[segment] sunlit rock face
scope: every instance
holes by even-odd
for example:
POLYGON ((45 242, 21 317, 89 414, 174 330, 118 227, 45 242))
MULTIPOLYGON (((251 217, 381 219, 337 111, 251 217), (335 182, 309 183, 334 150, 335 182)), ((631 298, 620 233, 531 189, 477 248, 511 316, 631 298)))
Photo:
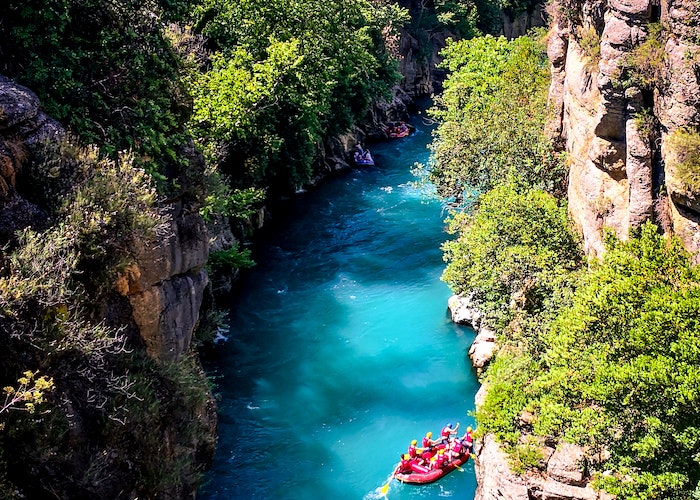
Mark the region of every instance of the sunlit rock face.
POLYGON ((631 229, 651 219, 664 229, 681 237, 687 249, 696 254, 700 249, 699 227, 700 207, 696 200, 700 188, 678 174, 679 159, 675 142, 668 140, 679 130, 696 130, 700 123, 700 73, 698 69, 700 4, 691 0, 587 0, 580 2, 557 0, 551 7, 552 20, 548 48, 552 74, 550 101, 555 112, 548 128, 550 134, 569 155, 570 169, 568 193, 570 212, 584 238, 585 250, 592 256, 603 252, 603 228, 611 228, 620 238, 627 238, 631 229), (650 61, 635 53, 635 49, 653 36, 653 25, 660 21, 665 28, 658 40, 660 58, 650 61), (645 83, 628 76, 640 67, 648 77, 645 83))
POLYGON ((189 349, 192 335, 199 319, 199 313, 208 279, 204 266, 208 258, 209 243, 204 222, 197 212, 186 210, 181 203, 168 206, 166 222, 159 227, 157 240, 149 242, 138 242, 135 252, 137 263, 128 270, 126 286, 121 290, 128 298, 133 310, 133 319, 137 325, 149 355, 157 360, 178 361, 189 349))

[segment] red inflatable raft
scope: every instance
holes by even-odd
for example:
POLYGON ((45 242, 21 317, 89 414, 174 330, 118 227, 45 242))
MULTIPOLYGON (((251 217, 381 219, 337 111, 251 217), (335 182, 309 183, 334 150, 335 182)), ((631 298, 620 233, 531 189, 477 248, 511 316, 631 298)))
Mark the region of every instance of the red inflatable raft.
POLYGON ((412 484, 424 484, 436 481, 445 475, 461 466, 469 460, 469 453, 466 453, 459 456, 453 460, 447 463, 440 468, 431 470, 426 467, 416 464, 411 464, 412 473, 395 473, 393 477, 402 482, 412 484))

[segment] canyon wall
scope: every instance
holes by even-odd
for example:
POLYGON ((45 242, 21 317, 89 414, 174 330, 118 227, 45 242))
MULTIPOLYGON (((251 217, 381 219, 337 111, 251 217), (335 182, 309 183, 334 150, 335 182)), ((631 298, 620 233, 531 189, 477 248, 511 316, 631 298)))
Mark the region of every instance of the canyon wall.
POLYGON ((559 0, 552 5, 552 22, 548 49, 552 73, 550 98, 556 112, 548 131, 567 153, 570 162, 568 195, 570 212, 584 238, 586 253, 598 256, 603 250, 603 229, 609 228, 622 238, 627 238, 631 229, 651 219, 666 231, 678 234, 688 250, 697 255, 700 248, 700 208, 697 203, 700 187, 686 171, 697 159, 678 143, 694 143, 697 155, 697 128, 700 124, 700 76, 698 55, 700 4, 692 0, 559 0))
MULTIPOLYGON (((148 448, 128 444, 140 417, 148 420, 153 428, 141 429, 151 434, 158 452, 145 458, 150 463, 177 463, 179 479, 160 488, 157 498, 194 497, 200 472, 213 458, 216 429, 216 407, 197 357, 190 347, 208 277, 204 268, 209 252, 209 239, 204 223, 192 201, 178 199, 162 204, 154 237, 148 241, 120 241, 132 260, 118 275, 110 289, 90 296, 84 307, 92 322, 104 324, 125 335, 121 364, 144 363, 131 354, 142 349, 168 371, 177 372, 176 363, 185 362, 181 371, 189 374, 188 387, 173 388, 167 385, 177 381, 151 372, 141 375, 166 401, 150 401, 150 415, 114 417, 109 438, 121 442, 109 444, 107 437, 91 435, 90 427, 99 421, 90 412, 90 392, 104 381, 92 377, 86 397, 70 371, 76 371, 80 366, 42 364, 42 371, 57 379, 53 414, 70 422, 70 432, 63 432, 66 441, 59 452, 41 457, 37 466, 42 472, 34 472, 38 484, 46 484, 57 497, 69 497, 71 491, 91 492, 95 498, 135 497, 140 486, 135 483, 137 458, 148 448), (107 474, 111 480, 90 482, 89 475, 107 474), (192 401, 169 400, 170 395, 193 395, 192 401), (56 475, 55 470, 62 470, 62 476, 56 475), (188 427, 198 430, 190 434, 188 427)), ((3 247, 0 258, 6 259, 4 252, 18 243, 18 232, 29 227, 38 231, 62 223, 37 194, 56 188, 51 195, 59 200, 68 200, 75 186, 71 186, 71 156, 62 156, 73 147, 64 128, 44 112, 36 95, 30 90, 0 75, 0 243, 3 247)), ((188 157, 194 170, 204 160, 192 147, 188 157)), ((137 397, 128 390, 135 382, 126 379, 121 389, 130 397, 137 397)), ((142 365, 127 367, 127 373, 142 372, 142 365)), ((60 271, 45 268, 45 277, 60 271)), ((0 321, 13 321, 2 315, 0 321)), ((102 421, 100 428, 110 427, 102 421)), ((20 352, 24 359, 31 355, 20 352)))

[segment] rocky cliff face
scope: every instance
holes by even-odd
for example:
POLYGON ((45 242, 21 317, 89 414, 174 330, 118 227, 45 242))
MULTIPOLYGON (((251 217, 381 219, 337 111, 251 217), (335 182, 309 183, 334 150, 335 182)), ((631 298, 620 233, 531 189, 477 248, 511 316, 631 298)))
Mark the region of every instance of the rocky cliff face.
POLYGON ((550 128, 552 137, 559 141, 569 155, 570 171, 568 192, 570 212, 584 237, 586 251, 593 256, 603 251, 602 229, 609 227, 621 238, 627 237, 631 228, 651 219, 663 228, 680 236, 688 249, 697 255, 700 248, 700 211, 696 203, 700 186, 689 180, 688 166, 697 165, 697 157, 678 159, 677 134, 688 134, 697 151, 697 128, 700 124, 700 75, 698 55, 700 4, 692 0, 558 0, 552 4, 552 24, 548 49, 552 72, 550 98, 556 113, 550 128))
MULTIPOLYGON (((161 222, 153 241, 136 241, 129 250, 135 261, 119 275, 113 290, 100 299, 102 304, 92 304, 94 321, 102 321, 120 331, 136 333, 136 337, 124 351, 124 365, 130 362, 129 354, 143 345, 148 355, 161 363, 178 363, 189 350, 208 276, 203 267, 208 258, 209 242, 203 220, 191 203, 176 201, 161 207, 161 222)), ((60 172, 42 168, 53 160, 46 153, 59 149, 66 137, 65 129, 42 111, 39 99, 29 90, 0 75, 0 245, 17 244, 16 231, 29 227, 40 230, 50 224, 46 208, 24 193, 39 190, 30 171, 49 172, 44 181, 48 184, 60 182, 60 172), (42 169, 33 169, 40 161, 42 169)), ((198 391, 196 402, 168 401, 159 409, 157 401, 152 402, 154 410, 146 417, 154 426, 151 433, 161 456, 147 457, 152 462, 182 463, 178 471, 183 475, 162 489, 159 498, 182 498, 194 496, 199 470, 212 459, 216 432, 216 409, 196 356, 189 356, 185 370, 191 377, 187 388, 157 387, 174 381, 153 375, 149 381, 166 401, 169 396, 198 391), (198 428, 198 434, 182 431, 185 424, 198 428)), ((72 427, 67 438, 70 442, 63 450, 68 458, 59 453, 42 458, 41 470, 66 470, 66 478, 36 477, 37 481, 60 485, 53 493, 58 497, 69 497, 73 482, 98 497, 134 496, 134 459, 142 450, 111 448, 109 444, 97 443, 80 419, 86 418, 80 394, 70 401, 71 386, 60 381, 57 385, 62 393, 54 414, 59 415, 64 409, 72 427), (93 465, 82 461, 100 447, 105 447, 99 458, 100 472, 114 478, 101 484, 93 484, 86 480, 93 465), (116 465, 121 459, 129 464, 128 471, 116 465)), ((136 433, 126 427, 127 418, 113 434, 128 436, 136 433)), ((204 161, 192 150, 190 162, 204 161)), ((72 370, 78 366, 68 366, 61 369, 72 370)), ((97 387, 100 381, 90 380, 97 387)))
POLYGON ((196 212, 184 213, 182 204, 178 203, 167 207, 167 222, 161 226, 159 239, 149 244, 140 243, 136 256, 137 264, 128 270, 128 288, 124 291, 132 307, 133 318, 145 343, 149 355, 159 360, 177 361, 189 350, 193 332, 199 318, 199 312, 208 278, 204 268, 208 255, 208 239, 203 220, 196 212))
MULTIPOLYGON (((196 211, 181 202, 175 202, 162 208, 165 222, 159 227, 157 241, 137 242, 131 252, 135 255, 136 263, 129 267, 116 287, 121 294, 128 297, 132 308, 132 319, 141 334, 150 356, 158 360, 177 361, 189 348, 191 337, 197 321, 204 288, 207 283, 207 274, 203 268, 208 256, 208 239, 204 223, 196 211)), ((65 136, 64 128, 41 110, 38 98, 28 89, 0 76, 0 197, 0 234, 5 242, 12 240, 16 231, 28 227, 40 228, 46 224, 46 216, 41 208, 21 195, 16 185, 23 172, 23 164, 31 162, 34 149, 45 143, 60 142, 65 136)), ((192 161, 204 161, 193 155, 192 161)))

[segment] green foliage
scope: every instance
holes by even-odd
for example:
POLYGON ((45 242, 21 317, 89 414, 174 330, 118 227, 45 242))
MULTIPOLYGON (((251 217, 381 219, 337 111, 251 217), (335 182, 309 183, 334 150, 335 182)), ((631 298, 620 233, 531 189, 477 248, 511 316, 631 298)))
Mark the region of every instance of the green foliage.
POLYGON ((511 448, 517 444, 520 434, 518 427, 518 417, 527 403, 526 394, 524 390, 537 367, 532 359, 525 353, 512 349, 500 351, 498 355, 490 364, 485 382, 489 386, 487 396, 483 404, 477 408, 476 418, 479 423, 478 433, 494 433, 497 439, 511 448))
POLYGON ((700 341, 696 336, 700 306, 700 270, 694 266, 678 240, 661 238, 653 225, 647 224, 627 242, 622 242, 609 235, 606 241, 607 251, 601 262, 593 261, 589 272, 580 275, 576 291, 549 326, 543 325, 541 339, 547 349, 544 355, 533 357, 529 346, 501 351, 487 373, 488 396, 477 414, 482 432, 493 432, 505 444, 517 469, 523 469, 535 461, 534 456, 516 445, 520 436, 518 417, 525 409, 534 416, 532 426, 534 435, 580 443, 593 450, 606 449, 610 454, 608 461, 597 465, 596 484, 621 499, 688 498, 700 480, 700 413, 700 341))
POLYGON ((667 140, 668 149, 673 162, 669 167, 673 169, 674 177, 678 179, 688 191, 695 193, 700 192, 700 132, 689 128, 679 128, 669 134, 667 140))
POLYGON ((585 28, 581 26, 577 30, 578 42, 582 50, 588 59, 587 63, 587 67, 591 69, 596 68, 600 60, 600 36, 594 26, 589 26, 585 28))
POLYGON ((458 38, 470 38, 475 36, 479 33, 476 28, 478 21, 479 15, 475 1, 467 1, 435 0, 435 20, 439 25, 448 29, 458 38))
POLYGON ((634 123, 643 139, 651 140, 656 131, 659 124, 658 120, 653 111, 653 109, 645 107, 634 115, 634 123))
POLYGON ((32 167, 51 174, 59 187, 63 181, 72 188, 64 192, 64 202, 52 213, 60 222, 41 231, 26 229, 19 234, 16 245, 3 256, 0 271, 0 383, 7 386, 8 404, 21 395, 26 408, 45 400, 50 412, 37 412, 39 418, 21 419, 16 412, 3 412, 2 453, 0 457, 0 486, 18 497, 45 497, 49 492, 68 491, 83 497, 116 496, 125 488, 151 498, 177 484, 191 484, 200 473, 193 462, 184 463, 180 457, 192 462, 199 452, 182 453, 195 445, 212 446, 206 398, 210 391, 201 370, 188 362, 175 367, 159 366, 153 361, 143 359, 122 330, 93 320, 94 304, 111 289, 118 263, 129 259, 129 241, 150 238, 160 219, 153 205, 155 193, 147 173, 134 167, 128 155, 115 162, 100 157, 94 148, 79 151, 78 157, 32 167), (47 474, 38 482, 29 463, 48 468, 63 467, 71 477, 54 479, 47 474), (20 390, 9 388, 17 372, 27 366, 46 374, 46 378, 20 379, 20 390), (55 389, 47 395, 43 389, 52 378, 55 389), (73 429, 80 427, 81 440, 76 440, 73 429), (162 437, 169 434, 176 436, 167 444, 162 437), (161 457, 156 466, 153 456, 161 457))
POLYGON ((187 100, 178 76, 180 64, 163 32, 164 22, 170 17, 181 15, 187 4, 179 1, 163 1, 160 6, 154 0, 113 2, 101 0, 20 1, 8 0, 0 8, 0 50, 3 54, 3 73, 16 79, 36 92, 49 115, 68 125, 85 143, 100 144, 102 152, 114 158, 118 151, 134 149, 138 161, 154 174, 165 175, 167 167, 178 163, 176 147, 184 142, 183 127, 188 117, 187 100))
POLYGON ((340 3, 306 0, 299 2, 231 2, 220 0, 206 0, 196 15, 196 29, 207 37, 216 50, 211 57, 211 71, 191 76, 191 90, 194 102, 192 129, 198 142, 231 180, 234 187, 267 186, 274 192, 290 192, 310 180, 321 157, 323 139, 328 135, 346 130, 365 113, 372 99, 388 96, 389 87, 397 80, 396 66, 383 44, 387 25, 397 26, 403 14, 395 6, 371 3, 365 0, 352 0, 340 3))
POLYGON ((631 51, 624 61, 622 69, 623 73, 622 78, 625 86, 638 86, 644 89, 653 89, 661 84, 665 65, 665 41, 667 37, 664 26, 660 23, 651 23, 647 25, 648 31, 645 39, 631 51))
POLYGON ((486 190, 510 175, 551 192, 558 192, 562 190, 565 171, 563 163, 544 134, 544 125, 546 117, 546 98, 549 81, 548 65, 543 46, 535 38, 523 37, 512 41, 487 36, 449 44, 443 52, 445 58, 443 64, 449 71, 443 96, 438 99, 438 107, 431 112, 440 122, 433 145, 434 161, 428 170, 428 180, 436 185, 440 195, 456 204, 462 204, 471 198, 474 191, 486 190))
POLYGON ((199 212, 206 221, 212 221, 216 216, 227 217, 234 217, 241 220, 245 220, 254 214, 256 209, 263 205, 265 198, 265 192, 259 188, 232 189, 228 179, 216 169, 212 169, 206 174, 207 189, 207 195, 199 212))
POLYGON ((543 458, 540 443, 532 436, 528 436, 525 443, 519 443, 512 447, 508 450, 509 456, 509 463, 512 469, 515 474, 521 474, 530 469, 537 468, 540 464, 543 458))
POLYGON ((556 290, 563 287, 571 272, 581 266, 582 254, 578 239, 570 228, 565 207, 552 196, 540 190, 525 187, 511 180, 495 187, 481 197, 477 208, 472 215, 461 212, 455 213, 449 222, 449 232, 458 234, 457 239, 444 243, 443 248, 448 264, 442 277, 457 294, 477 291, 483 309, 503 327, 512 316, 512 303, 517 303, 519 309, 535 314, 549 305, 556 290))
POLYGON ((211 253, 207 264, 210 270, 214 274, 228 274, 233 270, 252 267, 256 264, 251 258, 251 251, 248 249, 241 249, 237 243, 232 248, 211 253))
MULTIPOLYGON (((607 251, 602 262, 592 262, 590 272, 582 275, 570 305, 561 309, 557 317, 543 335, 546 353, 528 373, 518 375, 529 381, 518 389, 523 393, 516 406, 502 409, 487 397, 487 407, 492 413, 483 415, 487 420, 511 422, 520 403, 534 414, 534 433, 573 441, 610 452, 610 459, 599 467, 614 473, 599 477, 597 484, 621 498, 687 498, 700 479, 700 426, 700 390, 700 342, 696 336, 700 306, 700 275, 678 240, 661 238, 653 225, 647 224, 629 242, 621 242, 610 236, 606 240, 607 251)), ((489 372, 496 385, 504 383, 498 371, 489 372)), ((509 428, 502 426, 501 433, 505 434, 509 428)))

